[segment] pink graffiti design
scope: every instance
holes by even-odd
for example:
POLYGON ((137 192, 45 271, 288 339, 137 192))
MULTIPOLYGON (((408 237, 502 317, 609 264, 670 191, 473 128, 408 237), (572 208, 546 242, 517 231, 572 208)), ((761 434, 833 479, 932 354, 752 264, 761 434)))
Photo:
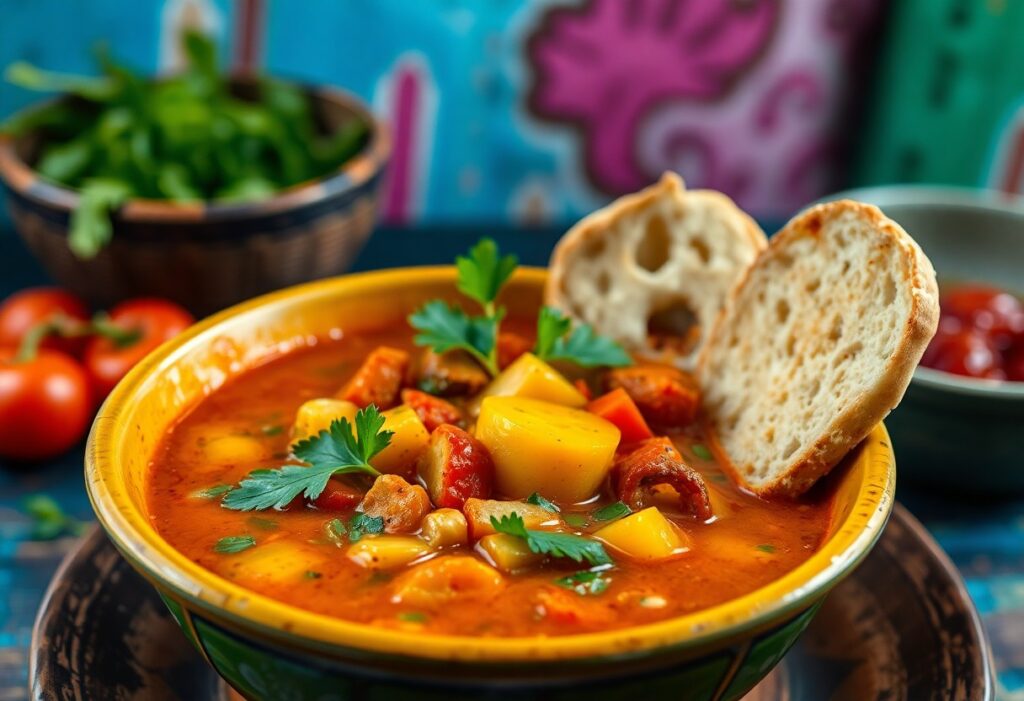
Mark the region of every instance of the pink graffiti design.
POLYGON ((647 184, 656 174, 646 173, 636 157, 636 145, 644 119, 660 102, 684 100, 711 102, 723 98, 741 75, 758 60, 767 47, 779 15, 778 0, 589 0, 578 7, 547 10, 528 44, 528 54, 535 78, 528 100, 530 110, 543 120, 574 125, 581 133, 586 172, 594 186, 609 194, 628 192, 647 184))

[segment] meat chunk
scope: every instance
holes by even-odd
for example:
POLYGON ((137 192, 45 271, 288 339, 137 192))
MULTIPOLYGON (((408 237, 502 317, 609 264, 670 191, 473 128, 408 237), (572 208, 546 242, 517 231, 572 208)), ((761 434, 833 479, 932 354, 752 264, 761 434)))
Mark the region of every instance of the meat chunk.
POLYGON ((419 365, 419 378, 418 385, 421 390, 444 397, 473 395, 481 391, 490 379, 486 371, 465 351, 453 350, 440 354, 428 349, 422 354, 419 365))
POLYGON ((461 509, 468 498, 484 499, 490 496, 494 480, 494 465, 489 453, 482 443, 462 429, 445 423, 435 429, 431 435, 427 450, 421 455, 418 466, 418 474, 425 484, 431 499, 436 506, 461 509))
POLYGON ((618 459, 614 467, 615 485, 618 497, 635 511, 641 510, 650 489, 661 483, 670 486, 678 493, 682 510, 691 513, 700 520, 705 520, 713 516, 706 486, 700 474, 684 463, 681 455, 668 438, 660 437, 643 441, 636 448, 618 459))
POLYGON ((557 513, 549 511, 539 506, 523 502, 515 501, 489 500, 470 498, 464 503, 463 510, 468 522, 471 540, 476 540, 495 532, 490 520, 493 517, 498 520, 515 512, 523 519, 526 528, 531 529, 541 528, 548 529, 556 527, 562 523, 557 513))
POLYGON ((461 425, 464 420, 461 410, 456 406, 445 400, 415 389, 403 389, 401 394, 402 403, 413 409, 428 431, 432 432, 442 424, 461 425))
POLYGON ((673 367, 653 364, 644 364, 635 366, 610 370, 606 376, 605 381, 608 390, 622 388, 633 400, 647 421, 663 428, 680 428, 694 422, 699 407, 700 395, 697 383, 691 376, 673 367))
POLYGON ((510 365, 523 354, 532 350, 534 344, 524 337, 512 332, 499 332, 496 343, 497 357, 499 369, 504 369, 510 365))
POLYGON ((416 531, 424 517, 431 509, 430 499, 422 487, 410 484, 399 475, 386 474, 378 477, 363 499, 360 505, 362 512, 369 516, 383 518, 385 533, 408 533, 416 531))
POLYGON ((339 399, 349 401, 360 407, 365 407, 372 404, 382 410, 396 406, 401 387, 410 362, 410 355, 405 351, 385 346, 380 346, 370 353, 353 376, 335 396, 339 399))

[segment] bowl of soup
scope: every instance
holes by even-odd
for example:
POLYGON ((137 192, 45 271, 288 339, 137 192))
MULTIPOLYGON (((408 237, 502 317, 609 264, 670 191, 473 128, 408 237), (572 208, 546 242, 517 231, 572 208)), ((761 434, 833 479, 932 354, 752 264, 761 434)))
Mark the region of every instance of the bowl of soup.
POLYGON ((830 475, 797 501, 765 501, 736 487, 719 467, 695 412, 699 391, 684 374, 670 367, 573 368, 545 358, 534 338, 546 272, 520 268, 501 295, 506 309, 492 380, 469 371, 458 357, 418 347, 407 317, 430 300, 457 301, 455 267, 387 270, 321 281, 270 294, 213 316, 149 356, 115 389, 96 419, 86 453, 86 482, 98 519, 120 552, 156 588, 190 641, 236 690, 252 699, 407 698, 637 698, 738 699, 777 663, 806 626, 830 589, 856 566, 878 539, 893 505, 895 466, 886 431, 880 424, 830 475))

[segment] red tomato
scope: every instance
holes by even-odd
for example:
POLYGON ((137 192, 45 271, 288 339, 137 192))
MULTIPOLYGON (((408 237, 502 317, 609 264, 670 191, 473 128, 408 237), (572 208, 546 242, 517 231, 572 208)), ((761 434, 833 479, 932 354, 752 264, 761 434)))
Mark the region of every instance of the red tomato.
POLYGON ((1018 338, 1016 343, 1012 349, 1008 352, 1005 358, 1005 370, 1007 379, 1013 381, 1020 382, 1024 382, 1024 334, 1018 338))
POLYGON ((964 324, 985 332, 992 336, 1000 348, 1008 347, 1014 336, 1024 333, 1024 304, 1014 296, 996 288, 978 285, 956 287, 941 298, 941 308, 943 315, 958 319, 964 324))
POLYGON ((331 479, 319 497, 312 503, 319 509, 330 511, 343 511, 355 508, 363 500, 364 492, 337 480, 331 479))
MULTIPOLYGON (((0 346, 18 347, 26 333, 32 328, 51 319, 56 313, 75 321, 88 322, 88 311, 85 304, 75 296, 61 289, 52 287, 38 287, 22 290, 8 297, 0 306, 0 346)), ((80 355, 85 343, 85 338, 62 338, 56 335, 50 335, 44 340, 41 347, 65 352, 76 356, 80 355)))
POLYGON ((172 338, 192 324, 194 319, 187 311, 175 304, 165 300, 144 298, 127 301, 115 307, 110 313, 107 325, 124 332, 136 333, 138 338, 119 341, 101 333, 92 338, 86 346, 83 361, 97 399, 103 399, 134 365, 158 346, 172 338))
POLYGON ((53 457, 65 452, 81 439, 90 421, 92 405, 87 377, 84 371, 72 358, 52 350, 41 349, 34 359, 23 362, 14 362, 16 350, 0 348, 0 457, 23 460, 39 460, 53 457))
POLYGON ((946 332, 935 335, 921 362, 928 367, 964 376, 992 379, 1003 379, 1005 374, 1002 364, 1002 358, 992 339, 984 333, 976 329, 970 328, 958 331, 946 332))

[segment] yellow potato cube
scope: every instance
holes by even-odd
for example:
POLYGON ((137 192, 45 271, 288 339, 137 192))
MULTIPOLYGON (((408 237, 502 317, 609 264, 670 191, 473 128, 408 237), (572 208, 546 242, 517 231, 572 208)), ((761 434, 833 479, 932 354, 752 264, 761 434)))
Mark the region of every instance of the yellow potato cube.
POLYGON ((370 461, 372 466, 384 473, 410 474, 414 471, 418 457, 429 443, 430 435, 414 410, 407 406, 404 405, 382 412, 385 422, 382 429, 394 432, 389 445, 370 461))
POLYGON ((587 401, 583 394, 551 366, 530 353, 525 353, 517 359, 497 376, 484 390, 479 401, 492 396, 512 396, 530 398, 572 407, 583 407, 587 401))
POLYGON ((544 556, 531 551, 525 542, 520 538, 511 535, 495 533, 484 537, 477 543, 477 548, 494 567, 506 574, 514 574, 528 569, 540 563, 544 556))
POLYGON ((420 535, 428 544, 435 548, 464 545, 468 543, 468 526, 466 517, 459 510, 448 508, 442 508, 427 514, 422 521, 420 535))
POLYGON ((396 578, 392 590, 392 602, 426 610, 436 609, 447 605, 454 600, 468 600, 492 597, 503 589, 505 582, 501 574, 494 568, 472 557, 462 556, 448 556, 438 558, 418 565, 396 578))
POLYGON ((395 569, 414 561, 432 552, 430 545, 418 538, 411 536, 388 535, 366 536, 348 547, 346 555, 352 562, 367 569, 380 570, 395 569))
POLYGON ((220 465, 232 465, 252 463, 268 459, 270 455, 267 444, 254 437, 239 435, 222 435, 205 440, 203 447, 203 455, 208 462, 220 465))
POLYGON ((267 543, 258 542, 255 546, 227 558, 219 568, 222 574, 230 578, 246 583, 271 583, 275 584, 299 581, 307 571, 315 570, 326 561, 326 557, 314 546, 305 543, 286 540, 278 540, 267 543))
POLYGON ((322 431, 327 430, 332 422, 345 417, 352 424, 359 408, 356 404, 343 400, 327 398, 319 398, 307 401, 300 406, 292 427, 291 438, 293 442, 317 435, 322 431))
POLYGON ((584 501, 596 493, 611 466, 620 437, 620 430, 609 422, 591 413, 532 399, 517 397, 489 397, 483 401, 475 435, 488 449, 495 465, 496 491, 507 497, 524 498, 536 491, 548 499, 568 504, 584 501))
POLYGON ((666 558, 686 552, 689 548, 689 541, 685 534, 675 526, 655 507, 651 507, 607 525, 594 533, 594 537, 633 558, 643 560, 656 560, 666 558))

